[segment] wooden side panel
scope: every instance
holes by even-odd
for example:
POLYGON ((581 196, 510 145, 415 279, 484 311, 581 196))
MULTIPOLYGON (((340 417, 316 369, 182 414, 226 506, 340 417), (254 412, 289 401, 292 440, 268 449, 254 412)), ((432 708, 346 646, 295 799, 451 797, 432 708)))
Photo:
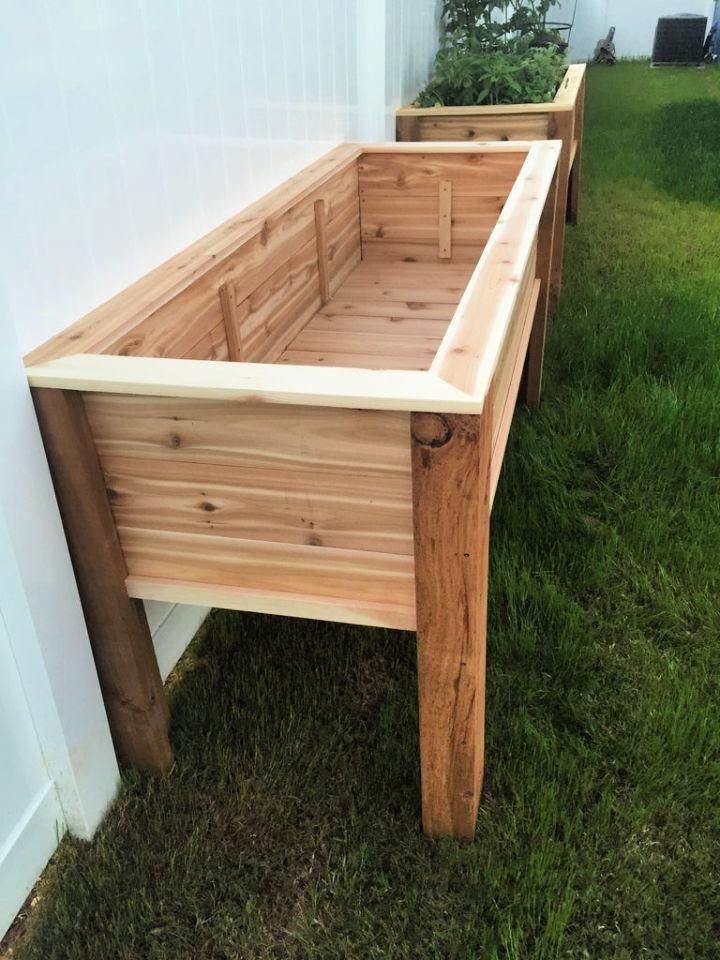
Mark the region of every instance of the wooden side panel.
POLYGON ((271 250, 280 250, 293 234, 306 226, 298 222, 297 211, 311 195, 320 193, 324 184, 345 170, 354 166, 361 149, 354 145, 344 145, 334 149, 249 207, 215 229, 26 356, 27 365, 43 363, 55 358, 77 353, 105 353, 181 357, 219 324, 217 292, 222 284, 243 275, 253 267, 254 257, 248 258, 248 245, 254 237, 258 243, 251 245, 260 260, 271 250), (234 256, 241 247, 244 251, 241 264, 234 256))
POLYGON ((504 401, 494 398, 493 415, 494 421, 499 427, 494 436, 492 452, 490 491, 490 503, 493 503, 502 466, 517 400, 519 393, 535 316, 540 292, 540 280, 535 280, 530 290, 530 295, 526 300, 524 316, 519 325, 519 335, 504 401))
POLYGON ((494 403, 492 432, 493 448, 497 445, 502 423, 503 415, 514 372, 519 358, 521 367, 525 356, 525 350, 520 348, 526 332, 525 328, 530 300, 533 296, 536 278, 536 253, 530 257, 521 281, 520 288, 498 361, 493 379, 492 392, 494 403))
POLYGON ((219 324, 206 333, 185 354, 181 359, 212 360, 226 361, 230 359, 225 324, 219 324))
POLYGON ((239 340, 243 346, 243 360, 251 362, 274 362, 279 358, 288 344, 323 304, 325 293, 333 293, 360 258, 360 237, 357 169, 354 165, 327 182, 320 191, 307 199, 297 213, 304 221, 305 227, 298 235, 301 244, 283 254, 274 253, 232 285, 239 340), (323 204, 322 240, 324 272, 319 271, 317 204, 323 204))
MULTIPOLYGON (((523 141, 543 139, 547 136, 547 114, 538 113, 497 115, 467 114, 441 115, 413 117, 415 134, 411 139, 421 141, 523 141)), ((403 141, 404 135, 397 138, 403 141)))
MULTIPOLYGON (((319 549, 311 546, 158 531, 148 531, 123 528, 119 531, 130 577, 176 579, 187 583, 210 584, 281 596, 323 597, 330 606, 334 601, 349 607, 354 599, 365 604, 387 605, 411 611, 414 601, 412 557, 342 549, 319 549)), ((274 613, 270 606, 266 612, 274 613)))
MULTIPOLYGON (((227 358, 232 352, 220 339, 220 331, 224 329, 220 289, 226 288, 245 354, 244 323, 249 324, 246 360, 275 360, 285 344, 273 347, 274 339, 293 335, 320 305, 314 203, 323 199, 326 206, 326 236, 329 286, 332 292, 360 258, 358 183, 357 166, 353 163, 324 178, 316 190, 303 194, 299 200, 268 214, 259 227, 233 251, 201 270, 174 295, 164 299, 152 310, 132 309, 132 286, 122 297, 129 320, 112 322, 113 317, 101 308, 97 322, 90 317, 78 329, 76 350, 119 355, 205 359, 227 358), (309 250, 315 252, 311 268, 309 250), (277 328, 272 321, 278 313, 277 328)), ((70 330, 55 341, 57 352, 73 352, 70 330)), ((187 262, 176 268, 187 273, 187 262)), ((189 248, 186 260, 191 261, 193 248, 189 248)), ((145 286, 147 277, 135 286, 145 286)))
POLYGON ((98 394, 84 395, 130 579, 166 581, 223 586, 264 598, 266 612, 273 612, 273 596, 282 604, 305 595, 347 611, 355 601, 365 606, 358 622, 368 622, 368 605, 377 612, 375 622, 409 625, 414 622, 414 601, 409 414, 392 411, 370 411, 98 394))
POLYGON ((351 473, 335 471, 331 487, 318 497, 318 474, 310 467, 298 466, 290 470, 265 467, 243 467, 183 461, 132 459, 107 457, 102 465, 117 524, 125 529, 163 530, 245 540, 257 540, 408 555, 413 553, 410 535, 411 511, 408 477, 397 473, 388 474, 374 490, 351 473))
POLYGON ((405 260, 431 263, 446 259, 455 262, 477 262, 525 159, 526 153, 398 153, 364 153, 359 162, 360 204, 363 260, 405 260), (449 225, 443 217, 442 202, 452 195, 452 217, 449 225))
POLYGON ((409 471, 409 455, 404 431, 405 419, 402 413, 305 406, 301 409, 291 405, 97 393, 86 393, 85 403, 100 459, 108 457, 139 458, 264 467, 281 470, 312 466, 320 472, 346 472, 381 476, 409 471))

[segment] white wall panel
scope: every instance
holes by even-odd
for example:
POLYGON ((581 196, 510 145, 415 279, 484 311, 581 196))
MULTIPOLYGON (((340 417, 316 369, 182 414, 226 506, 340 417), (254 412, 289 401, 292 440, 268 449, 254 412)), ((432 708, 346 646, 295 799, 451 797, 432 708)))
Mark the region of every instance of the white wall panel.
POLYGON ((419 2, 415 0, 387 0, 385 107, 385 137, 389 140, 395 139, 395 112, 398 107, 410 104, 429 77, 438 45, 440 10, 440 2, 419 2))
MULTIPOLYGON (((22 676, 31 676, 30 707, 0 744, 4 767, 13 766, 16 791, 0 795, 0 812, 15 834, 0 834, 0 898, 14 906, 52 849, 58 796, 68 825, 80 836, 90 836, 115 788, 117 772, 78 601, 20 361, 20 353, 27 352, 295 172, 341 140, 394 138, 394 108, 411 100, 427 78, 437 43, 438 0, 138 0, 5 0, 0 41, 0 287, 8 306, 0 315, 5 367, 2 380, 6 428, 22 430, 21 439, 9 438, 2 448, 15 450, 17 471, 0 475, 0 508, 5 506, 17 580, 6 575, 3 608, 26 611, 7 624, 11 645, 22 640, 22 676), (16 840, 33 834, 31 819, 44 839, 31 856, 16 840), (21 883, 9 852, 28 867, 21 883), (32 738, 33 722, 40 746, 32 738)), ((150 604, 148 610, 163 675, 167 675, 207 611, 150 604)), ((23 696, 17 677, 3 669, 0 698, 16 717, 23 696)))
MULTIPOLYGON (((0 538, 0 611, 0 935, 52 850, 65 823, 79 836, 91 836, 116 788, 118 773, 83 619, 20 357, 342 140, 393 138, 394 107, 410 100, 425 81, 436 46, 438 0, 152 0, 5 0, 0 38, 0 352, 3 450, 14 450, 12 463, 0 470, 0 520, 4 514, 8 533, 0 538)), ((163 677, 170 671, 207 611, 150 603, 148 611, 163 677)))

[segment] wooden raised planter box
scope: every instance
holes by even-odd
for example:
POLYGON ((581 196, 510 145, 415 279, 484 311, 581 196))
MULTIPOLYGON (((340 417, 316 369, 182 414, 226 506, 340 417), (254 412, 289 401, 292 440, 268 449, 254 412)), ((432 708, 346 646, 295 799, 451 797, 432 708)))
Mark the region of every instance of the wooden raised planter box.
POLYGON ((567 219, 574 225, 577 221, 581 175, 586 64, 570 65, 552 103, 465 107, 402 108, 397 112, 396 131, 397 141, 528 141, 544 139, 563 141, 559 165, 558 180, 562 187, 558 190, 554 250, 549 309, 554 314, 559 302, 562 277, 565 225, 567 219))
POLYGON ((524 370, 524 398, 531 407, 539 401, 559 143, 346 146, 337 149, 26 357, 29 378, 69 542, 115 744, 124 762, 148 771, 165 772, 172 762, 165 697, 141 600, 150 599, 417 630, 424 830, 432 835, 473 836, 482 775, 489 516, 524 370))

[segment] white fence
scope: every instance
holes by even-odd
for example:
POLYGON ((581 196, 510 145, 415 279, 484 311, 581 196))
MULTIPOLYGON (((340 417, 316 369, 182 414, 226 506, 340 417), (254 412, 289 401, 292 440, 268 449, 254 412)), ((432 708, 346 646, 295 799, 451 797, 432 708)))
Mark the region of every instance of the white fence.
POLYGON ((0 451, 0 721, 0 935, 4 932, 67 826, 79 837, 90 837, 114 794, 118 780, 118 772, 73 575, 14 331, 0 302, 0 451))
MULTIPOLYGON (((410 100, 425 80, 436 48, 438 0, 210 0, 204 4, 169 0, 63 4, 42 0, 7 5, 0 38, 0 201, 2 277, 0 324, 2 400, 0 514, 9 529, 0 540, 0 720, 0 936, 67 826, 80 836, 90 836, 117 785, 117 771, 77 596, 19 357, 302 167, 338 141, 392 137, 394 107, 410 100)), ((152 604, 148 612, 163 676, 168 674, 207 611, 152 604)))

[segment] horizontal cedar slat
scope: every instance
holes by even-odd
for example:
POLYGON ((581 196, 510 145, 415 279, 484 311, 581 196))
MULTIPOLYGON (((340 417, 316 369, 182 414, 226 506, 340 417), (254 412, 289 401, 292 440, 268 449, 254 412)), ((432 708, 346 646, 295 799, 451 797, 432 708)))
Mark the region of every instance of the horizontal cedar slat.
POLYGON ((363 154, 358 165, 361 206, 367 196, 376 191, 396 192, 396 195, 437 197, 440 180, 452 180, 454 196, 477 196, 492 189, 498 195, 507 194, 522 167, 526 154, 519 152, 494 154, 466 153, 411 155, 381 153, 363 154))
MULTIPOLYGON (((318 311, 319 317, 346 316, 388 316, 388 302, 375 302, 370 298, 359 297, 351 291, 343 289, 334 296, 331 301, 318 311)), ((449 321, 453 315, 456 303, 433 302, 431 298, 428 302, 414 298, 408 301, 392 301, 392 315, 396 317, 421 318, 449 321)))
POLYGON ((367 602, 351 596, 333 598, 294 594, 281 590, 271 591, 248 587, 232 587, 170 579, 131 576, 125 581, 129 596, 141 599, 271 614, 414 631, 416 624, 415 605, 395 604, 383 601, 367 602))
POLYGON ((292 351, 312 351, 336 353, 345 353, 366 356, 386 357, 389 361, 406 356, 432 359, 443 336, 431 337, 400 332, 375 333, 371 337, 362 329, 350 332, 346 331, 327 332, 305 329, 292 343, 292 351))
POLYGON ((119 534, 130 577, 164 578, 250 589, 279 591, 290 594, 341 599, 349 596, 366 603, 388 603, 408 607, 414 605, 413 557, 366 551, 349 550, 191 534, 118 528, 119 534))
POLYGON ((418 140, 425 141, 449 140, 456 141, 488 141, 515 140, 519 141, 543 139, 547 136, 548 122, 548 112, 531 114, 514 114, 503 116, 485 116, 469 113, 465 115, 437 115, 432 117, 422 116, 415 118, 415 134, 418 140))
POLYGON ((407 414, 400 412, 268 404, 262 402, 235 404, 222 401, 96 393, 86 393, 85 403, 95 443, 101 457, 146 458, 276 468, 304 467, 311 464, 321 470, 390 473, 409 470, 409 451, 407 441, 407 414))
POLYGON ((335 367, 374 370, 397 371, 426 371, 433 359, 433 355, 416 356, 406 353, 389 356, 352 353, 336 353, 327 350, 317 351, 309 351, 295 350, 291 348, 285 351, 278 362, 282 364, 335 367))
MULTIPOLYGON (((327 316, 323 314, 316 314, 302 332, 302 336, 309 332, 319 332, 336 333, 341 331, 350 334, 362 334, 368 339, 378 334, 411 335, 441 340, 449 322, 443 320, 412 316, 375 316, 337 315, 327 316)), ((391 312, 394 302, 387 302, 387 313, 391 312)))
POLYGON ((218 536, 410 555, 412 551, 411 487, 409 472, 384 473, 379 482, 377 475, 312 469, 311 465, 286 469, 228 466, 217 464, 105 457, 102 465, 114 515, 119 527, 187 533, 205 533, 218 536))
POLYGON ((225 328, 224 324, 218 324, 206 334, 183 355, 183 359, 213 360, 222 361, 229 361, 229 354, 225 328))

